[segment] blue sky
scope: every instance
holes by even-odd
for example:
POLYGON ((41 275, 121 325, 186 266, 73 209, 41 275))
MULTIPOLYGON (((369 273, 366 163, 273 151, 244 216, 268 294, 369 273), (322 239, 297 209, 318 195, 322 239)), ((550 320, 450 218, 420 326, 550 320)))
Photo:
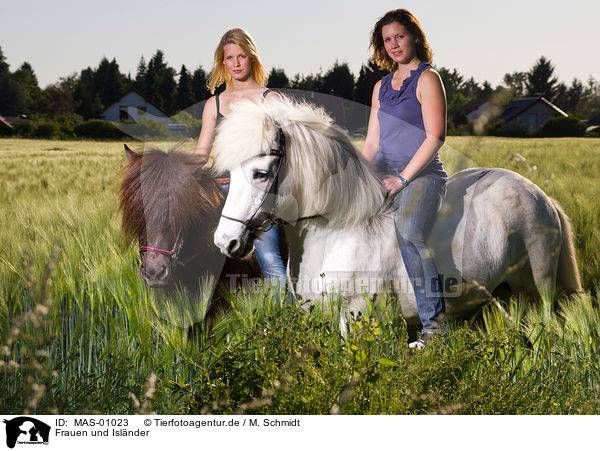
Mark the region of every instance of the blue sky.
POLYGON ((590 75, 600 80, 599 35, 594 31, 600 20, 600 2, 576 0, 567 2, 554 0, 539 1, 507 0, 494 2, 462 0, 447 2, 425 0, 404 2, 352 0, 336 2, 305 0, 294 2, 260 0, 208 2, 203 1, 105 0, 98 2, 59 0, 48 1, 32 0, 27 2, 4 2, 0 17, 0 46, 12 70, 16 70, 25 60, 32 65, 42 87, 89 66, 96 67, 102 57, 116 58, 122 72, 135 76, 137 64, 142 55, 148 60, 158 48, 164 51, 167 63, 178 70, 183 63, 190 71, 201 65, 206 70, 210 69, 214 50, 222 34, 229 28, 244 27, 254 36, 265 67, 282 67, 290 78, 297 73, 308 74, 326 70, 336 61, 347 62, 355 75, 369 56, 368 49, 369 34, 376 20, 388 10, 401 7, 411 10, 420 20, 434 51, 434 64, 457 69, 461 73, 480 82, 486 80, 499 85, 505 72, 527 71, 542 54, 555 64, 558 77, 568 83, 575 77, 585 81, 590 75))

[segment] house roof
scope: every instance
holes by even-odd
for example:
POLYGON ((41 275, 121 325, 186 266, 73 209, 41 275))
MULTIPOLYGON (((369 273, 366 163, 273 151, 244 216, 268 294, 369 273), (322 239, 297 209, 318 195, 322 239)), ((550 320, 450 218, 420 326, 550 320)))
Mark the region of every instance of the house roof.
POLYGON ((597 115, 588 120, 587 123, 588 126, 600 126, 600 114, 597 114, 597 115))
POLYGON ((134 88, 129 88, 119 99, 119 101, 115 102, 107 107, 106 107, 104 111, 106 111, 106 110, 114 105, 119 104, 122 99, 126 96, 131 93, 134 93, 138 95, 143 98, 145 102, 151 105, 157 109, 159 111, 165 115, 165 117, 169 117, 169 114, 165 112, 162 108, 159 107, 151 101, 146 98, 143 94, 136 89, 134 88))
POLYGON ((524 112, 528 109, 537 104, 541 102, 542 103, 556 111, 558 113, 566 117, 568 116, 567 114, 550 102, 543 97, 528 97, 514 100, 505 106, 502 113, 502 120, 507 122, 513 119, 524 112))
POLYGON ((490 100, 486 97, 482 97, 477 99, 472 100, 462 107, 459 111, 461 113, 466 115, 476 110, 484 104, 490 100))
POLYGON ((4 117, 0 116, 0 125, 7 126, 5 127, 13 128, 13 127, 4 117))

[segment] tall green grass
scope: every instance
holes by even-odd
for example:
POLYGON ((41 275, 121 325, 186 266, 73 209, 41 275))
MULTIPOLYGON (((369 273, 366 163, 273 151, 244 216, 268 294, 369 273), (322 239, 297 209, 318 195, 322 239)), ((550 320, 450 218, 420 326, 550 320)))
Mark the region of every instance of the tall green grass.
POLYGON ((567 301, 547 297, 533 306, 523 299, 514 299, 503 306, 491 302, 471 324, 452 323, 450 333, 419 354, 407 347, 409 332, 392 300, 381 299, 359 318, 350 318, 351 332, 345 339, 339 333, 340 304, 337 300, 312 307, 307 311, 264 287, 230 295, 231 310, 210 327, 202 322, 191 335, 187 326, 203 316, 208 299, 177 292, 167 300, 159 292, 147 289, 138 274, 138 252, 120 239, 116 195, 123 161, 122 146, 113 143, 0 140, 0 394, 0 410, 4 413, 228 413, 397 413, 598 413, 599 395, 599 351, 600 317, 594 293, 600 271, 597 197, 600 184, 597 177, 599 145, 592 139, 523 140, 492 138, 452 138, 441 153, 450 171, 477 165, 507 167, 525 175, 561 202, 573 222, 579 263, 587 293, 567 301))

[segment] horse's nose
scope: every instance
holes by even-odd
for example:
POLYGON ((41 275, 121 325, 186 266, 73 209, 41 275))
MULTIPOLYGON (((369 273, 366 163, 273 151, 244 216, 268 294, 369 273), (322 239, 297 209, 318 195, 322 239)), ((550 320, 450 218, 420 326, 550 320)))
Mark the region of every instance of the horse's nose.
POLYGON ((214 236, 214 242, 223 254, 231 258, 240 258, 246 256, 242 254, 246 251, 245 250, 247 237, 242 233, 242 234, 229 231, 221 230, 218 226, 214 236))
POLYGON ((218 227, 215 232, 214 239, 214 243, 219 250, 224 254, 231 257, 231 252, 235 250, 239 245, 239 241, 235 239, 230 238, 229 234, 221 232, 218 227))
POLYGON ((168 276, 168 267, 165 265, 159 265, 155 267, 151 267, 149 272, 148 273, 149 277, 159 281, 165 281, 168 276))
POLYGON ((231 240, 228 245, 227 247, 227 251, 229 255, 235 255, 239 249, 240 245, 240 242, 237 240, 231 240))
POLYGON ((170 269, 168 264, 151 258, 145 258, 141 268, 141 274, 143 278, 147 283, 150 286, 164 285, 168 280, 170 276, 170 269))

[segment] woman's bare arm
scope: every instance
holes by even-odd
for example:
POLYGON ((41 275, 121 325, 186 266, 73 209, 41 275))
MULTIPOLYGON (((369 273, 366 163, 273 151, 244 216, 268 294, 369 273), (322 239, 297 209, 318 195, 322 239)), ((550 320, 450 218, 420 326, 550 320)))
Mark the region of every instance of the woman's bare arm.
POLYGON ((203 159, 208 160, 215 135, 216 129, 216 119, 217 117, 215 96, 213 96, 206 102, 202 117, 202 127, 194 153, 203 159))
MULTIPOLYGON (((417 97, 421 104, 423 120, 426 137, 422 144, 400 175, 409 182, 415 178, 433 159, 445 141, 447 123, 446 100, 444 88, 438 73, 432 70, 426 70, 420 76, 417 87, 417 97)), ((383 183, 387 191, 393 194, 405 187, 398 177, 384 179, 383 183)))
POLYGON ((367 134, 365 141, 361 149, 361 152, 364 158, 369 162, 373 162, 379 150, 379 135, 380 133, 378 116, 379 104, 379 100, 378 100, 381 81, 379 81, 375 84, 372 96, 372 103, 369 120, 367 134))

